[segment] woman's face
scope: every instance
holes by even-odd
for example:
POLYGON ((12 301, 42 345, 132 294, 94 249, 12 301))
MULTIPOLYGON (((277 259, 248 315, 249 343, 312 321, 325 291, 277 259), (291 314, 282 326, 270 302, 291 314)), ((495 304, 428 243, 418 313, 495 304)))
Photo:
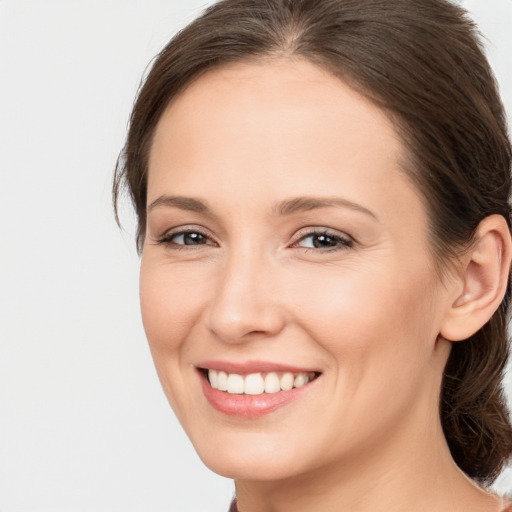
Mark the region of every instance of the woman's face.
POLYGON ((150 155, 148 191, 148 222, 141 269, 141 300, 144 325, 159 376, 166 395, 203 461, 213 470, 234 478, 280 479, 362 459, 368 454, 407 445, 408 438, 425 443, 438 425, 437 404, 441 376, 448 352, 445 344, 435 342, 450 299, 433 266, 424 203, 399 166, 405 155, 400 139, 385 114, 344 83, 304 60, 282 60, 232 65, 203 75, 174 100, 159 122, 150 155))

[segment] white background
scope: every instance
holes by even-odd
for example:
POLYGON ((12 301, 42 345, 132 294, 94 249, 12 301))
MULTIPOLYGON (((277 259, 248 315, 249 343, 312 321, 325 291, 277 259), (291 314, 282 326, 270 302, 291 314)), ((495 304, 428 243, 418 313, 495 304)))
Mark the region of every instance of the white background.
MULTIPOLYGON (((125 215, 126 232, 120 233, 114 222, 110 202, 111 172, 123 142, 127 120, 139 81, 148 62, 176 31, 200 12, 205 0, 76 0, 46 1, 0 0, 0 479, 0 512, 133 512, 138 511, 225 512, 234 489, 231 483, 204 468, 175 420, 159 386, 142 329, 138 306, 138 260, 133 243, 133 217, 125 215)), ((512 0, 469 0, 461 2, 472 11, 488 41, 488 49, 509 113, 512 108, 512 0)), ((496 488, 503 490, 512 488, 511 470, 500 479, 496 488)), ((506 385, 510 393, 512 382, 510 372, 506 385)))

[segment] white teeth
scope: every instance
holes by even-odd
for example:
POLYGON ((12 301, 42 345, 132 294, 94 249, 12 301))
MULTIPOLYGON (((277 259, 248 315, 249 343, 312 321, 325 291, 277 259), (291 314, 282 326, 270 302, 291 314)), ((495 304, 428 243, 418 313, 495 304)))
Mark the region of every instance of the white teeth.
POLYGON ((260 395, 264 393, 276 393, 280 391, 288 391, 294 388, 302 387, 315 377, 314 372, 294 374, 290 372, 280 374, 276 372, 270 372, 266 374, 259 373, 255 373, 244 376, 237 374, 229 374, 223 371, 212 370, 208 370, 208 379, 212 388, 232 394, 260 395))
POLYGON ((245 376, 244 390, 245 394, 252 395, 258 395, 263 393, 265 389, 265 385, 263 377, 260 373, 256 373, 245 376))
POLYGON ((287 372, 282 375, 280 379, 280 383, 281 389, 287 391, 287 390, 291 390, 293 387, 294 381, 294 377, 292 373, 287 372))
POLYGON ((304 374, 300 374, 295 377, 293 386, 296 388, 304 386, 307 382, 307 376, 304 375, 304 374))
POLYGON ((278 374, 274 372, 271 372, 266 375, 264 382, 264 389, 266 393, 275 393, 281 390, 279 378, 278 374))
POLYGON ((231 394, 244 394, 244 379, 241 375, 235 374, 229 374, 227 380, 227 392, 231 394))
POLYGON ((215 370, 209 370, 208 376, 209 378, 210 383, 213 388, 218 389, 218 372, 215 370))
POLYGON ((221 390, 222 391, 227 391, 227 378, 228 380, 227 373, 220 371, 218 372, 217 381, 217 389, 221 390))

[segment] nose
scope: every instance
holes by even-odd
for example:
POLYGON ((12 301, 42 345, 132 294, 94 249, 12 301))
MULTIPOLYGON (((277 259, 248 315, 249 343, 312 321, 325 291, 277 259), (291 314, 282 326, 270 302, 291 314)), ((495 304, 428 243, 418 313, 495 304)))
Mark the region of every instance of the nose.
POLYGON ((265 262, 263 257, 259 257, 253 254, 249 255, 233 254, 225 262, 216 279, 216 286, 206 312, 206 320, 208 328, 216 337, 227 343, 240 343, 255 339, 275 336, 285 327, 285 313, 280 304, 276 282, 273 278, 272 266, 270 262, 265 262))

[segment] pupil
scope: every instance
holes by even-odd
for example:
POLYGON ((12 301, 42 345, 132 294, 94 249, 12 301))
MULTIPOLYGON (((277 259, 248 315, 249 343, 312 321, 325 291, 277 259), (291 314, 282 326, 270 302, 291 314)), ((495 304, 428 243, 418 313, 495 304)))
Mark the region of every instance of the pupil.
POLYGON ((330 247, 336 245, 336 240, 332 237, 325 235, 318 235, 318 236, 314 238, 314 244, 315 248, 330 247))
POLYGON ((186 233, 184 236, 184 241, 185 245, 195 245, 204 243, 204 237, 202 234, 198 233, 186 233))

